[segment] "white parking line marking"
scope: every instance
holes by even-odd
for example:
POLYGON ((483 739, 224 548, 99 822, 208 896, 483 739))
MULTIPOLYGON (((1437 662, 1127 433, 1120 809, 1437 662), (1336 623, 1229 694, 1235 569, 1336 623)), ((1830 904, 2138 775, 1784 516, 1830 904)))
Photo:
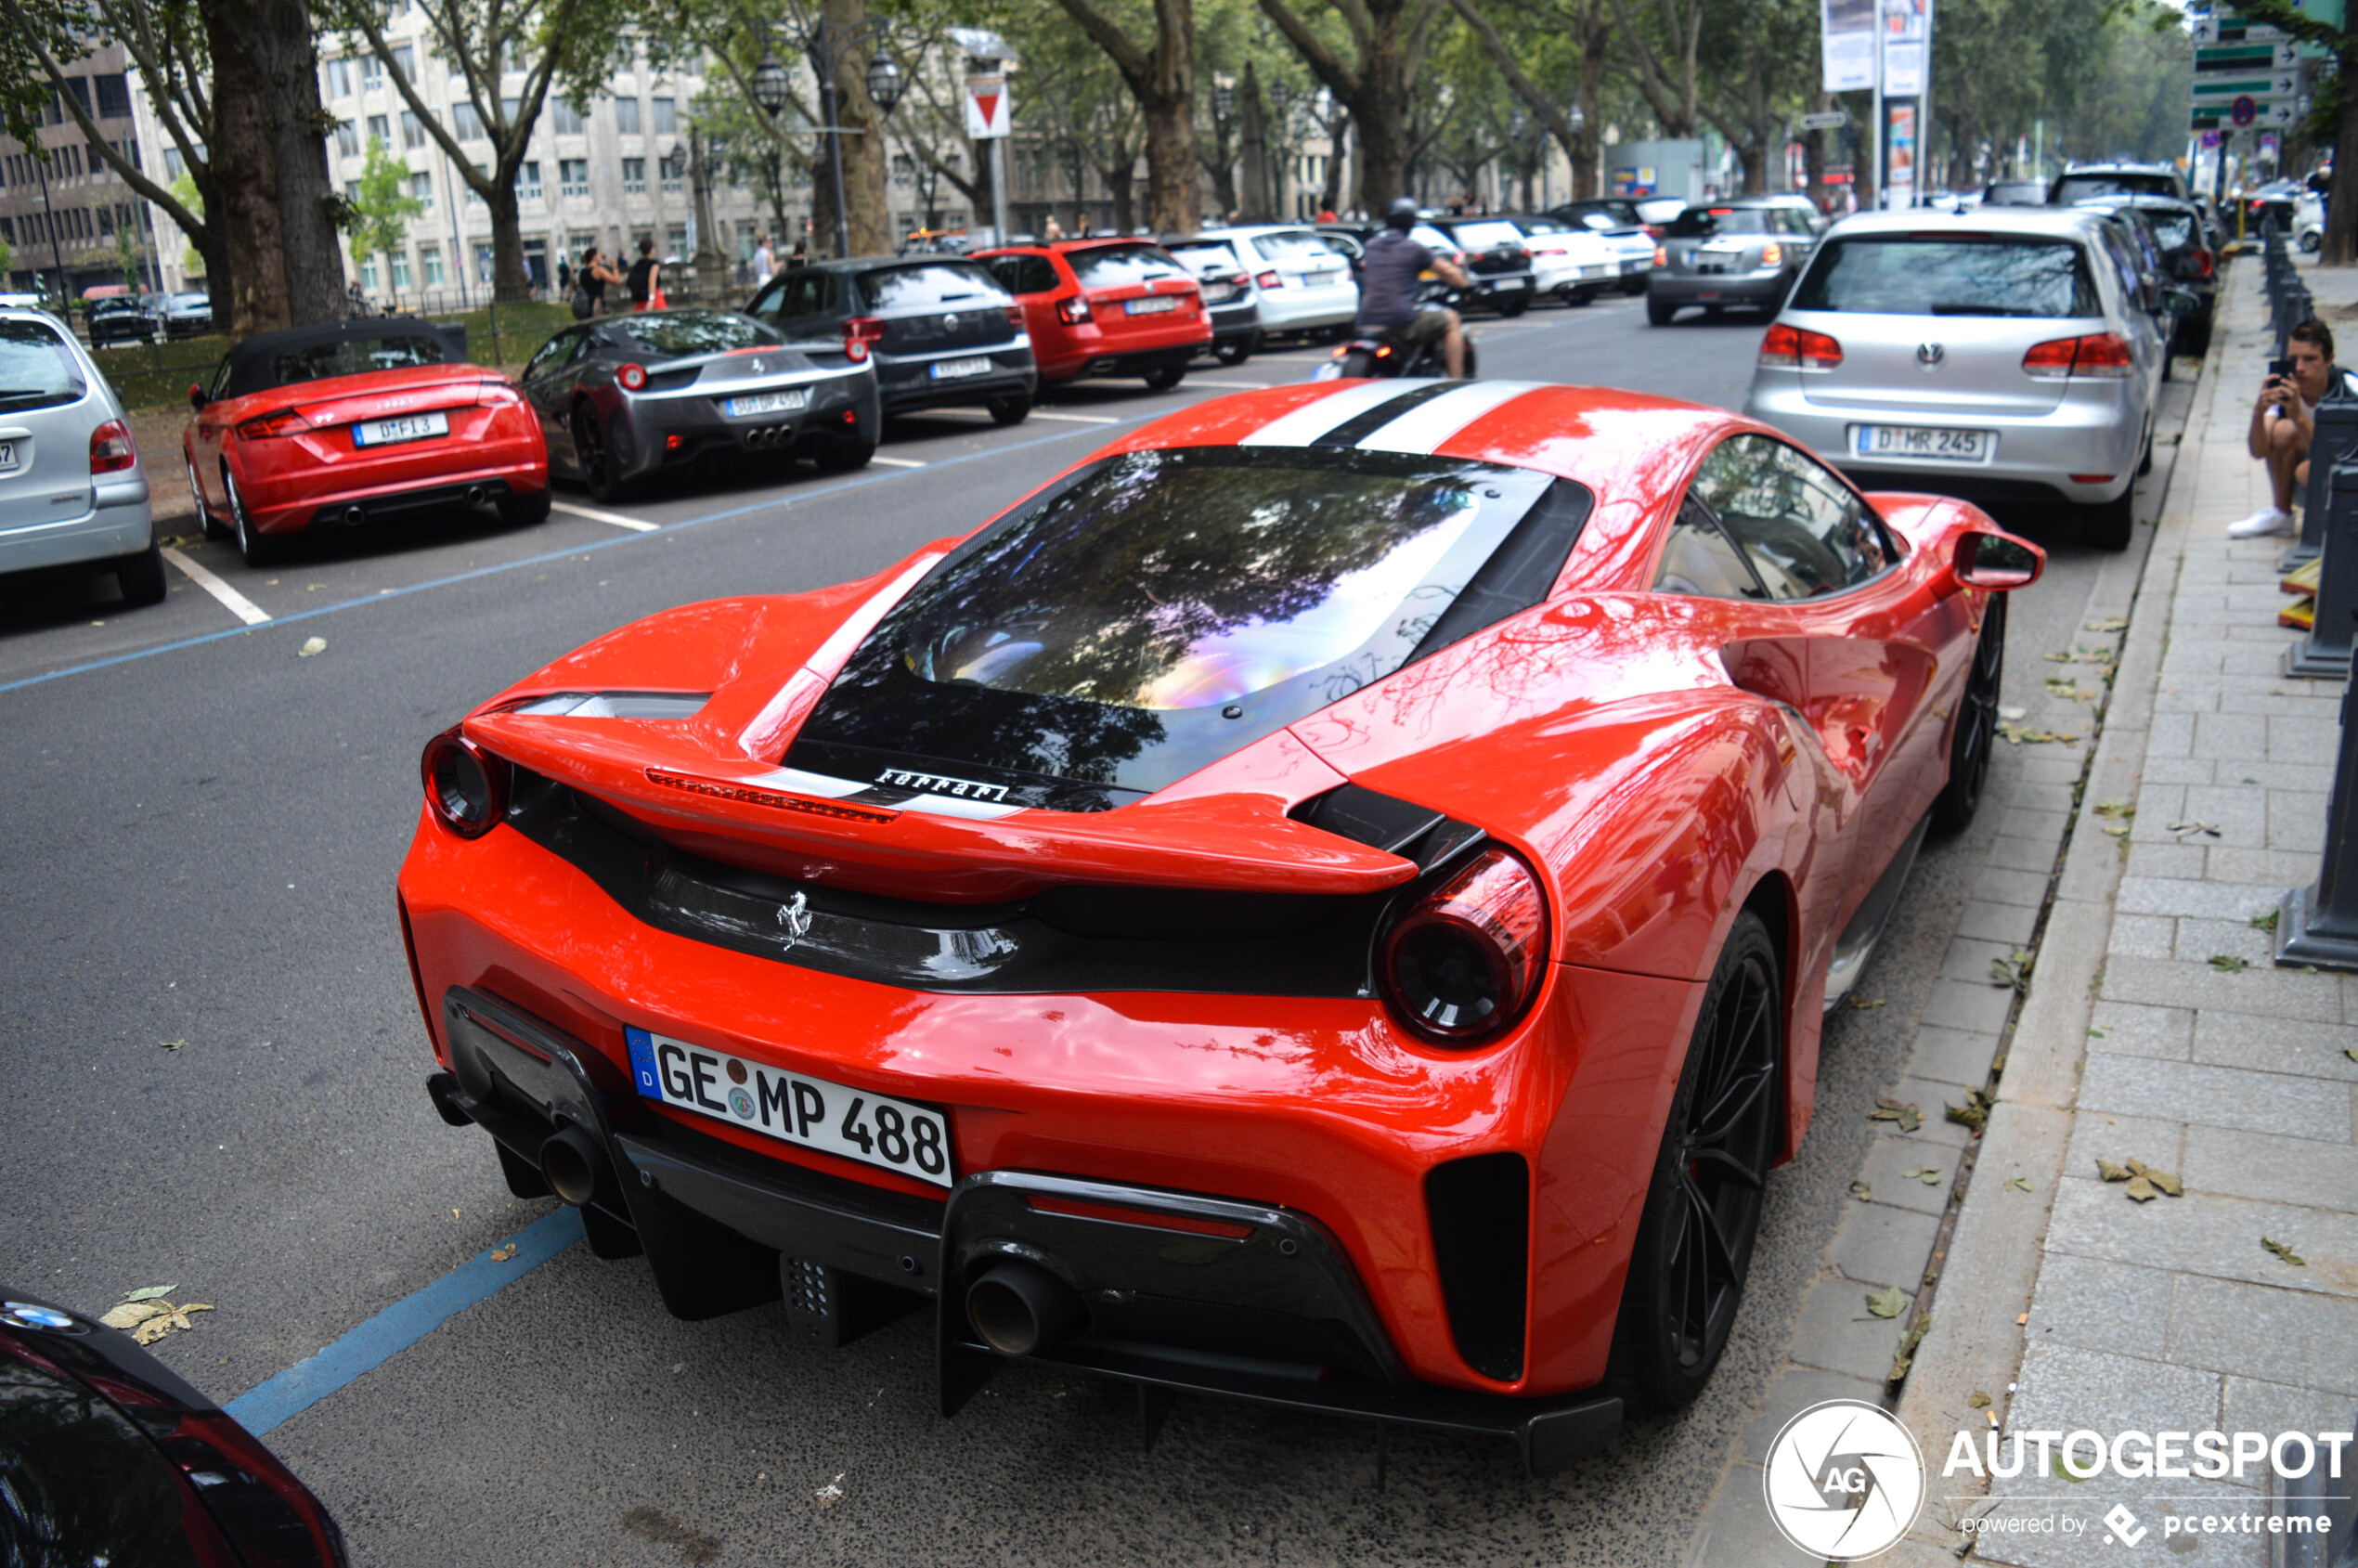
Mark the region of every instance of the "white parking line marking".
POLYGON ((638 532, 656 531, 660 525, 654 523, 585 507, 564 501, 551 501, 551 510, 638 532))
POLYGON ((250 600, 211 571, 194 562, 177 549, 166 547, 161 552, 162 557, 220 603, 247 625, 260 625, 272 618, 250 600))
POLYGON ((1233 389, 1244 389, 1258 390, 1266 389, 1275 383, 1263 382, 1227 380, 1218 380, 1192 376, 1185 384, 1233 389))
POLYGON ((881 455, 874 455, 870 460, 883 465, 905 469, 919 469, 927 466, 925 462, 912 460, 893 458, 881 455))
POLYGON ((1108 425, 1121 422, 1117 418, 1051 412, 1035 409, 1031 417, 1038 419, 1098 425, 1108 425))

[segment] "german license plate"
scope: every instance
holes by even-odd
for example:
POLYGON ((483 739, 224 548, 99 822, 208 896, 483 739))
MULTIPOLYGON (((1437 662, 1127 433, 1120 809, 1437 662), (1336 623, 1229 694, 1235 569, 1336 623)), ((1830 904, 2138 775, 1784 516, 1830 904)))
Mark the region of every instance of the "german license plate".
POLYGON ((440 411, 424 414, 360 422, 353 426, 354 444, 357 447, 402 443, 446 435, 448 432, 447 416, 440 411))
POLYGON ((1583 265, 1577 270, 1576 276, 1584 279, 1608 278, 1613 275, 1614 269, 1611 265, 1583 265))
POLYGON ((20 464, 17 445, 14 441, 0 441, 0 473, 14 472, 20 464))
POLYGON ((1306 274, 1303 279, 1304 285, 1310 287, 1323 287, 1334 285, 1341 279, 1342 274, 1341 270, 1326 270, 1306 274))
POLYGON ((636 1088, 642 1097, 738 1126, 780 1141, 886 1169, 947 1188, 954 1184, 947 1115, 939 1110, 771 1067, 635 1027, 626 1030, 636 1088))
POLYGON ((722 400, 722 412, 728 417, 743 417, 797 410, 806 408, 810 401, 810 389, 806 387, 770 393, 742 395, 722 400))
POLYGON ((1998 433, 1988 431, 1863 425, 1853 427, 1854 454, 1861 458, 1908 458, 1980 464, 1993 460, 1998 433))
POLYGON ((950 380, 986 374, 994 369, 994 361, 989 356, 973 357, 936 362, 929 369, 929 373, 934 379, 950 380))
POLYGON ((1124 310, 1131 315, 1140 315, 1160 313, 1174 310, 1180 303, 1178 295, 1163 295, 1134 298, 1126 302, 1124 310))
POLYGON ((1209 304, 1224 303, 1232 299, 1236 293, 1235 285, 1225 282, 1206 282, 1200 285, 1203 300, 1209 304))

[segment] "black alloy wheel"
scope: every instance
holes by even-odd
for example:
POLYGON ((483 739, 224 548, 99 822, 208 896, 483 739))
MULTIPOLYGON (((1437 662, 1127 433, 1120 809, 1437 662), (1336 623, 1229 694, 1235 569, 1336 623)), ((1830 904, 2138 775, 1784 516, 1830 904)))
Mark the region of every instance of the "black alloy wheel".
POLYGON ((1022 423, 1031 411, 1032 400, 1027 394, 1017 393, 1004 395, 990 399, 986 406, 995 423, 1004 427, 1022 423))
POLYGON ((1665 1412, 1684 1406, 1700 1393, 1728 1342, 1743 1294, 1764 1204, 1767 1172, 1781 1145, 1782 988, 1777 950, 1759 916, 1748 910, 1738 914, 1717 961, 1681 1071, 1633 1250, 1608 1370, 1608 1382, 1640 1411, 1665 1412))
POLYGON ((616 476, 607 434, 594 409, 586 402, 576 405, 570 423, 577 468, 591 498, 604 504, 621 500, 624 487, 616 476))
POLYGON ((1158 391, 1169 390, 1178 385, 1185 374, 1185 366, 1182 364, 1167 364, 1156 367, 1145 373, 1143 378, 1145 384, 1149 390, 1158 391))
POLYGON ((1997 735, 1998 711, 2002 677, 2008 599, 2003 595, 1992 593, 1985 608, 1982 627, 1952 732, 1949 781, 1932 807, 1933 824, 1944 833, 1961 832, 1972 823, 1982 797, 1997 735))
POLYGON ((1649 298, 1646 308, 1650 325, 1660 327, 1671 324, 1677 314, 1678 307, 1665 301, 1649 298))
POLYGON ((815 451, 813 460, 820 472, 833 473, 854 472, 867 466, 875 455, 877 443, 848 438, 830 438, 815 451))
POLYGON ((1223 366, 1232 367, 1243 364, 1250 357, 1253 345, 1250 339, 1239 337, 1215 343, 1211 352, 1215 362, 1223 366))
POLYGON ((231 525, 236 546, 243 561, 251 567, 265 566, 278 560, 281 552, 280 542, 260 534, 253 523, 232 473, 225 461, 222 472, 231 514, 231 525))

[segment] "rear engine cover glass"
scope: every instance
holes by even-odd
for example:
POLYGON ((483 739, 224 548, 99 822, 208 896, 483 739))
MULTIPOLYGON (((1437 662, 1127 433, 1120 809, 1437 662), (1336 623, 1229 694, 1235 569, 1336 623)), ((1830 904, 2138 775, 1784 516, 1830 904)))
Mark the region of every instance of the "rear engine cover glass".
POLYGON ((1835 240, 1821 248, 1787 309, 1910 315, 2076 318, 2103 315, 2080 244, 2066 240, 1928 236, 1863 237, 1835 240))
POLYGON ((840 777, 875 778, 881 769, 921 769, 1015 787, 1006 798, 1069 810, 1105 809, 1160 788, 1396 670, 1417 654, 1543 597, 1587 509, 1587 492, 1565 484, 1533 520, 1557 525, 1545 551, 1500 550, 1551 483, 1546 474, 1459 460, 1345 449, 1210 447, 1129 453, 1082 470, 960 547, 866 638, 805 727, 787 762, 840 777), (1447 614, 1461 597, 1483 611, 1472 625, 1447 614), (1518 582, 1501 586, 1483 571, 1496 555, 1518 582))

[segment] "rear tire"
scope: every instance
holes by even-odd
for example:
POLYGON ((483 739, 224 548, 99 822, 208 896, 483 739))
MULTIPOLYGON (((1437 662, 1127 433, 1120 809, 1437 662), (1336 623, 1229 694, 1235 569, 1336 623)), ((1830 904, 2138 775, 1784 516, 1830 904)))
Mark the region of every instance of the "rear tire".
POLYGON ((262 535, 254 528, 232 473, 225 462, 223 469, 224 483, 230 507, 233 536, 240 556, 249 567, 266 566, 279 559, 284 551, 279 541, 262 535))
POLYGON ((162 603, 166 596, 167 585, 160 545, 153 540, 144 551, 116 560, 112 567, 120 590, 129 606, 148 606, 162 603))
POLYGON ((1944 834, 1961 833, 1973 822, 1982 797, 1997 735, 1998 709, 2002 681, 2008 598, 1993 593, 1989 600, 1952 735, 1948 783, 1932 806, 1933 827, 1944 834))
POLYGON ((226 539, 232 537, 232 528, 210 512, 198 481, 198 473, 192 460, 184 452, 184 464, 188 482, 204 538, 208 539, 226 539))
POLYGON ((615 475, 609 434, 596 412, 585 402, 575 408, 571 426, 576 462, 590 496, 602 504, 613 504, 625 499, 628 486, 615 475))
POLYGON ((2115 552, 2125 551, 2132 538, 2134 518, 2134 486, 2132 483, 2114 500, 2085 507, 2080 510, 2081 535, 2084 543, 2095 549, 2115 552))
POLYGON ((1345 353, 1340 362, 1340 375, 1345 378, 1366 378, 1374 375, 1376 362, 1373 355, 1364 350, 1353 350, 1345 353))
POLYGON ((1227 367, 1238 366, 1246 362, 1253 352, 1250 339, 1239 338, 1214 344, 1211 355, 1217 364, 1227 367))
POLYGON ((544 486, 540 490, 500 498, 495 502, 503 525, 513 527, 535 525, 546 520, 551 512, 552 499, 550 489, 544 486))
POLYGON ((1509 302, 1502 303, 1498 308, 1502 317, 1509 319, 1519 317, 1529 308, 1530 297, 1526 294, 1509 302))
POLYGON ((1163 365, 1149 370, 1142 378, 1147 389, 1155 391, 1165 391, 1178 386, 1185 375, 1186 368, 1183 365, 1163 365))
POLYGON ((830 442, 817 451, 812 460, 822 473, 835 473, 854 472, 868 466, 875 452, 876 443, 870 441, 838 440, 830 442))
POLYGON ((1638 1229, 1608 1363, 1607 1384, 1643 1412, 1663 1413, 1681 1408, 1699 1395, 1724 1349, 1739 1309, 1763 1204, 1768 1166, 1781 1151, 1782 994, 1778 952, 1759 916, 1748 910, 1738 914, 1717 960, 1680 1073, 1638 1229))
POLYGON ((1648 319, 1651 325, 1660 327, 1671 325, 1678 307, 1666 302, 1649 298, 1646 306, 1648 319))
POLYGON ((991 399, 986 406, 995 422, 1002 426, 1012 426, 1023 422, 1031 411, 1032 400, 1028 395, 1011 394, 991 399))

